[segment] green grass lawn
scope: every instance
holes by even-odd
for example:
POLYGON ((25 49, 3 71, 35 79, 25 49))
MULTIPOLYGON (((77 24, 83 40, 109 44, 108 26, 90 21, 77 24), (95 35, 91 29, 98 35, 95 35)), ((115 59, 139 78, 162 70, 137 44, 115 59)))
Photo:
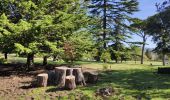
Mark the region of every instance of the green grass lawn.
MULTIPOLYGON (((103 68, 103 63, 91 62, 76 62, 77 64, 81 64, 82 67, 90 68, 99 70, 100 72, 99 78, 100 76, 100 78, 97 84, 92 85, 84 87, 79 87, 73 91, 58 91, 56 92, 60 94, 71 93, 79 93, 81 92, 89 97, 94 96, 95 92, 98 88, 111 86, 121 92, 116 96, 118 97, 113 97, 109 100, 113 100, 120 97, 124 97, 125 99, 126 100, 135 100, 135 97, 141 97, 145 100, 167 100, 170 96, 170 75, 165 75, 157 74, 157 69, 158 67, 162 67, 162 63, 160 62, 145 62, 142 66, 138 61, 136 65, 134 61, 128 61, 130 62, 125 62, 121 64, 110 63, 108 64, 109 68, 108 71, 104 71, 103 68), (149 64, 153 63, 152 64, 152 65, 149 64), (111 70, 110 68, 111 65, 111 70)), ((29 95, 33 95, 37 98, 39 98, 39 95, 46 95, 47 99, 48 98, 48 94, 47 92, 48 90, 52 90, 56 88, 57 87, 51 87, 34 89, 29 95)), ((23 60, 24 63, 25 59, 20 58, 19 59, 19 60, 23 60)), ((38 60, 36 61, 40 62, 42 61, 38 60)), ((55 63, 57 62, 52 62, 55 63)), ((170 66, 165 66, 168 67, 170 66)))
MULTIPOLYGON (((98 83, 94 85, 92 85, 85 87, 80 87, 73 91, 69 92, 70 93, 77 93, 81 92, 89 96, 93 96, 98 88, 111 86, 119 91, 120 91, 119 97, 113 97, 109 100, 118 100, 115 98, 124 97, 125 99, 126 100, 135 100, 135 97, 142 97, 143 99, 144 100, 168 100, 166 99, 170 98, 170 75, 161 75, 156 73, 158 67, 162 67, 161 64, 163 63, 159 62, 152 62, 153 65, 151 67, 150 62, 146 62, 144 65, 136 64, 133 62, 129 62, 121 64, 107 64, 112 67, 110 68, 112 69, 107 69, 110 71, 102 71, 103 69, 103 65, 102 63, 76 62, 83 65, 80 65, 83 67, 96 69, 100 70, 100 79, 98 83)), ((59 91, 57 92, 63 94, 63 91, 59 91)), ((49 89, 56 88, 54 87, 49 87, 49 89)), ((69 91, 64 91, 67 92, 69 91)))
MULTIPOLYGON (((100 74, 101 79, 96 86, 90 87, 85 88, 85 90, 93 90, 93 87, 99 88, 100 87, 106 86, 110 86, 110 85, 121 90, 122 95, 135 97, 136 96, 140 96, 144 98, 142 99, 147 99, 152 98, 152 100, 168 100, 166 99, 170 98, 170 75, 161 75, 156 73, 158 67, 162 67, 161 64, 163 63, 159 62, 145 62, 145 64, 144 65, 140 65, 138 61, 136 65, 134 62, 126 62, 128 63, 118 64, 109 64, 111 67, 110 71, 102 72, 101 71, 101 76, 100 74), (152 63, 152 66, 149 64, 152 63)), ((94 68, 101 70, 103 68, 102 65, 104 64, 91 63, 93 64, 86 64, 82 65, 83 67, 94 68)))

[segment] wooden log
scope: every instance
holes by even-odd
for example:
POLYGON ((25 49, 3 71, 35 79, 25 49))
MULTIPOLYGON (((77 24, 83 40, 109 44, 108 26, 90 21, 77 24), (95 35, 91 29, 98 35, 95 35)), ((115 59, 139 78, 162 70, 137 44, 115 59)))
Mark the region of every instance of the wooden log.
POLYGON ((90 83, 94 84, 97 83, 98 79, 98 73, 92 72, 84 72, 83 74, 85 78, 86 83, 90 83))
POLYGON ((47 86, 48 74, 44 73, 45 74, 38 74, 37 77, 37 86, 42 87, 46 87, 47 86))
POLYGON ((65 87, 65 89, 70 90, 72 90, 76 88, 75 80, 75 76, 69 75, 71 76, 66 76, 65 87))
POLYGON ((80 68, 73 68, 73 75, 75 76, 75 80, 76 84, 81 85, 86 85, 86 84, 83 73, 82 74, 82 69, 80 68))
POLYGON ((66 70, 68 69, 65 67, 56 67, 55 70, 56 77, 55 84, 59 86, 61 88, 65 86, 66 70))

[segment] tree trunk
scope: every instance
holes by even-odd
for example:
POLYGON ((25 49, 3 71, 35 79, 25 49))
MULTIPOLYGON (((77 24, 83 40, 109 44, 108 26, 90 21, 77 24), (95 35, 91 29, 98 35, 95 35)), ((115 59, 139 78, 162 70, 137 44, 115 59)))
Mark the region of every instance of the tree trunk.
POLYGON ((86 85, 83 73, 82 74, 82 69, 80 68, 73 68, 73 74, 75 77, 76 84, 81 85, 86 85))
POLYGON ((116 63, 120 63, 119 62, 118 58, 115 59, 116 63))
POLYGON ((163 62, 163 66, 167 65, 166 64, 166 57, 165 53, 163 53, 162 62, 163 62))
POLYGON ((8 53, 6 51, 4 54, 4 57, 7 61, 8 57, 8 53))
POLYGON ((53 57, 53 61, 56 61, 57 60, 57 56, 55 54, 53 57))
POLYGON ((48 74, 39 74, 37 77, 37 86, 42 87, 46 87, 47 85, 48 78, 48 74))
POLYGON ((143 41, 143 43, 141 56, 141 64, 143 64, 144 60, 144 53, 145 47, 145 43, 146 41, 144 36, 143 41))
POLYGON ((47 58, 49 57, 45 56, 43 58, 43 66, 47 65, 47 58))
POLYGON ((27 57, 27 67, 29 68, 34 67, 34 54, 28 54, 27 57))
POLYGON ((116 63, 118 63, 117 57, 115 60, 116 63))
POLYGON ((123 63, 123 58, 121 58, 121 63, 123 63))
POLYGON ((71 76, 66 76, 65 83, 65 89, 70 90, 72 90, 76 88, 75 80, 75 76, 69 75, 71 76))
POLYGON ((65 85, 65 81, 67 68, 65 67, 56 67, 55 70, 56 75, 56 79, 55 84, 56 84, 61 88, 63 88, 65 85))
POLYGON ((104 16, 103 17, 103 39, 104 45, 103 43, 103 48, 106 49, 106 41, 105 43, 106 35, 106 30, 107 20, 106 16, 107 17, 106 13, 107 11, 107 7, 106 9, 107 5, 106 3, 108 2, 105 0, 104 1, 104 5, 103 12, 104 16))

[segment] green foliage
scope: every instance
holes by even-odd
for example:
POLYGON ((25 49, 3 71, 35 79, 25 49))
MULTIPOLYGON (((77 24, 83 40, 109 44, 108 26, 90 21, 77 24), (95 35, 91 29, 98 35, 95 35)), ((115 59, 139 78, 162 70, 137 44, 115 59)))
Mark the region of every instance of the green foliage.
POLYGON ((84 57, 82 56, 89 53, 90 53, 91 50, 93 46, 93 43, 92 36, 89 32, 85 31, 80 31, 73 33, 68 39, 66 43, 65 41, 64 50, 65 50, 64 57, 65 61, 66 59, 69 60, 70 58, 71 62, 73 60, 79 60, 84 57))
POLYGON ((21 54, 24 53, 31 53, 33 51, 31 49, 27 48, 26 48, 22 45, 18 43, 15 43, 16 50, 15 48, 16 52, 17 52, 21 54))
POLYGON ((111 57, 110 52, 109 53, 106 49, 105 51, 103 51, 101 55, 101 59, 103 62, 107 62, 111 61, 111 57))
POLYGON ((141 54, 141 48, 140 47, 135 45, 131 45, 131 51, 132 59, 136 61, 139 60, 140 60, 141 54))
POLYGON ((8 63, 6 59, 2 58, 0 58, 0 64, 4 64, 8 63))
POLYGON ((103 0, 86 0, 87 2, 88 7, 90 12, 90 16, 94 17, 91 19, 95 21, 92 21, 91 24, 91 30, 94 35, 96 42, 97 49, 98 48, 106 49, 106 45, 111 41, 115 42, 116 38, 118 39, 120 37, 122 38, 118 41, 124 40, 122 39, 128 36, 127 34, 123 34, 128 30, 128 25, 126 25, 126 21, 128 21, 131 19, 129 15, 138 10, 137 5, 138 7, 138 3, 137 0, 117 0, 113 1, 103 0), (121 33, 123 32, 124 30, 124 33, 121 33), (119 36, 117 35, 118 33, 119 35, 119 36))
POLYGON ((64 42, 67 40, 71 41, 70 43, 74 44, 74 45, 76 53, 76 56, 77 54, 79 59, 82 55, 83 50, 88 51, 91 49, 92 42, 92 38, 85 38, 91 36, 91 35, 86 32, 82 32, 82 30, 85 30, 87 25, 88 25, 88 18, 84 10, 81 6, 79 0, 61 0, 55 1, 54 0, 36 1, 24 0, 20 1, 15 0, 11 1, 0 1, 1 8, 0 8, 2 12, 0 12, 1 15, 0 20, 0 45, 2 46, 2 50, 1 51, 9 53, 14 51, 20 54, 29 54, 31 53, 46 56, 54 55, 61 56, 64 52, 63 47, 64 49, 64 42), (14 7, 11 10, 10 7, 14 7))
POLYGON ((154 15, 154 16, 149 17, 147 20, 147 32, 151 35, 153 36, 153 40, 157 43, 157 48, 156 46, 155 51, 157 51, 159 53, 165 53, 165 54, 169 52, 169 48, 168 50, 170 42, 169 39, 170 41, 169 36, 169 32, 168 30, 170 29, 169 22, 170 21, 169 17, 167 17, 170 13, 170 9, 168 9, 164 11, 154 15))

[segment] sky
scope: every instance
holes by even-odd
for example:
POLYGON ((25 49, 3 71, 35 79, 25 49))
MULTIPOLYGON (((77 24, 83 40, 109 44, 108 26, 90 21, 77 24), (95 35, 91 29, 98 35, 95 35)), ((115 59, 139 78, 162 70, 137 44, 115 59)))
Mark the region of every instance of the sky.
MULTIPOLYGON (((155 4, 157 3, 161 3, 165 0, 138 0, 139 2, 139 9, 140 11, 133 14, 133 17, 138 17, 136 18, 144 19, 148 18, 148 17, 153 15, 157 13, 156 10, 155 4)), ((157 45, 153 42, 151 37, 149 37, 147 41, 148 46, 147 44, 146 47, 147 48, 155 48, 156 46, 157 45)), ((140 41, 138 40, 142 41, 142 38, 139 37, 135 35, 132 37, 133 41, 140 41)))

